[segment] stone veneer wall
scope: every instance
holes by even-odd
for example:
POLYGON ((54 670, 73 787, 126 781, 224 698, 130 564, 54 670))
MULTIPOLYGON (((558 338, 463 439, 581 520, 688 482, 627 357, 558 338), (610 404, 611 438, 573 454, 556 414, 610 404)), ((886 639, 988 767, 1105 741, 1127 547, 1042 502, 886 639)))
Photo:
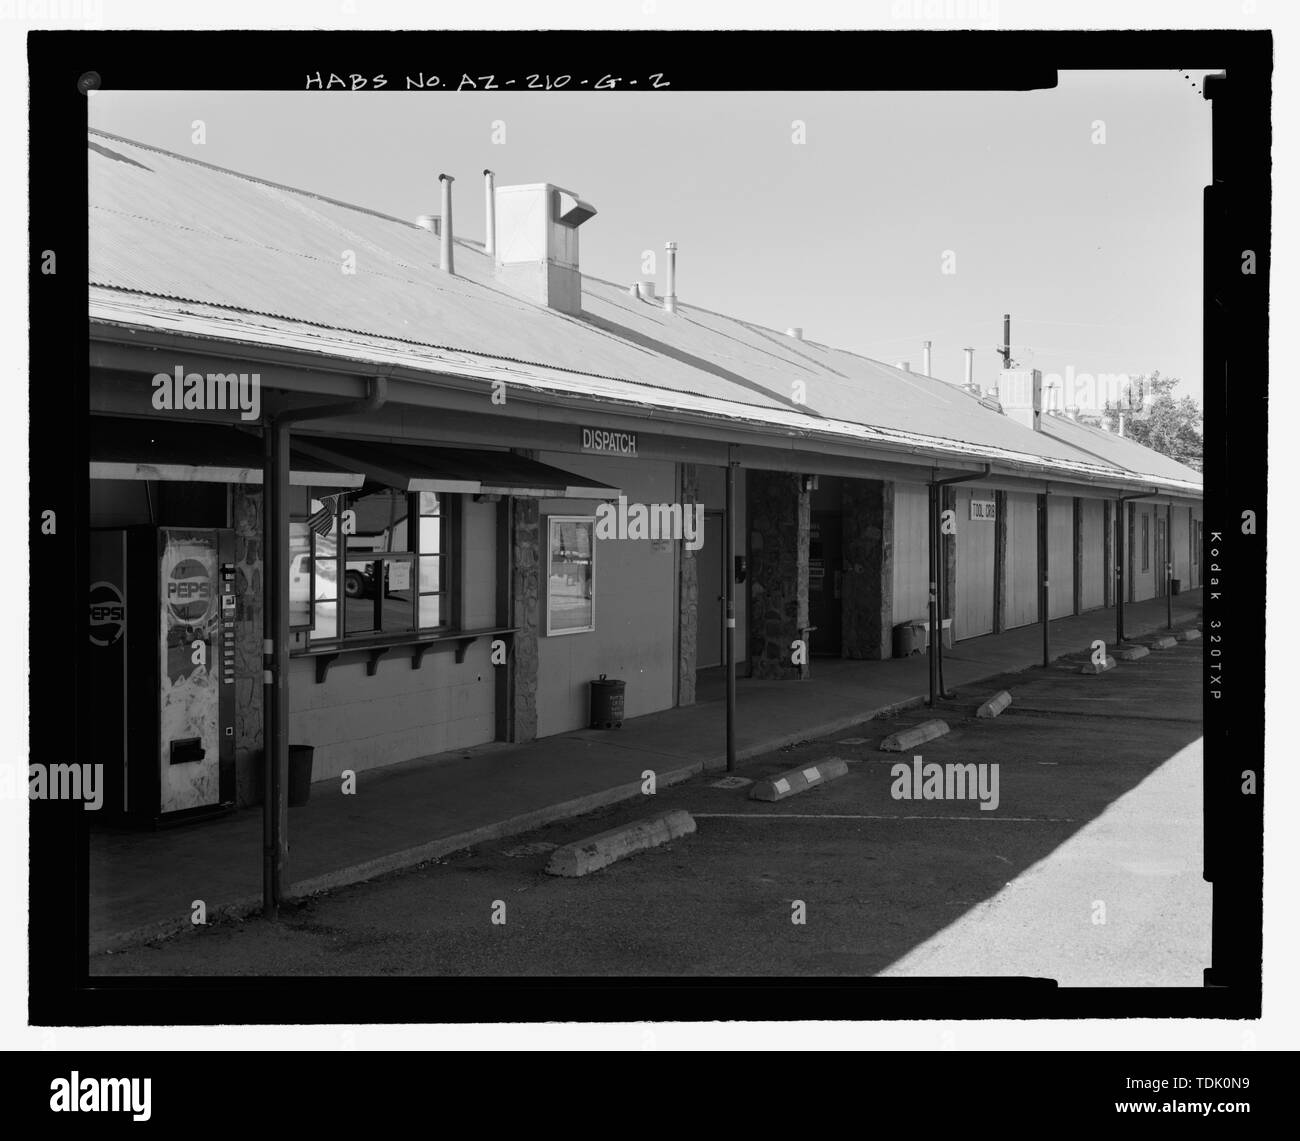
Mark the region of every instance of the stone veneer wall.
POLYGON ((894 485, 890 482, 845 478, 842 483, 842 553, 844 570, 842 584, 842 656, 849 659, 882 660, 892 657, 894 494, 894 485))
POLYGON ((510 538, 512 551, 511 568, 511 625, 516 627, 511 654, 512 683, 511 740, 519 744, 534 740, 537 734, 537 696, 539 669, 538 652, 542 566, 545 555, 541 548, 540 519, 540 500, 519 497, 512 500, 510 538))
POLYGON ((263 746, 263 510, 263 495, 259 485, 235 484, 231 490, 231 520, 234 533, 237 605, 235 628, 235 733, 236 801, 239 807, 260 803, 263 798, 261 758, 263 746))
MULTIPOLYGON (((689 550, 684 542, 678 542, 679 560, 678 671, 678 706, 694 705, 696 693, 699 580, 697 552, 689 550)), ((700 500, 698 469, 695 464, 681 463, 680 468, 680 501, 684 509, 700 500)))
POLYGON ((750 548, 750 652, 753 677, 765 679, 796 679, 809 677, 809 665, 792 665, 792 643, 800 637, 809 620, 808 597, 810 519, 810 495, 802 490, 800 474, 753 470, 748 473, 748 503, 751 535, 750 548))

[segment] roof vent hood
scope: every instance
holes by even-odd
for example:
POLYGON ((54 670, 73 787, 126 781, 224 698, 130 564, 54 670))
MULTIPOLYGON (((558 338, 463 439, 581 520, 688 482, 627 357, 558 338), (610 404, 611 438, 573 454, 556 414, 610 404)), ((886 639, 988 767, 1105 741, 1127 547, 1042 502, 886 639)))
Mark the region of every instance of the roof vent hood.
POLYGON ((495 189, 495 276, 502 285, 551 309, 575 316, 581 313, 581 283, 578 228, 597 211, 573 193, 548 183, 502 186, 495 189))

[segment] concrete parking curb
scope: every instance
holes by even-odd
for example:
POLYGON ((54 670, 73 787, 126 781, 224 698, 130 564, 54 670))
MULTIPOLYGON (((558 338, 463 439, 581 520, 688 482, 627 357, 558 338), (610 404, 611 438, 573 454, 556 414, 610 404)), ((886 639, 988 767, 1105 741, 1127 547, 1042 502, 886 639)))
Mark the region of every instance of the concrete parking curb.
POLYGON ((1112 653, 1116 659, 1124 661, 1134 661, 1149 655, 1149 651, 1146 646, 1138 644, 1116 647, 1112 653))
POLYGON ((1164 635, 1152 639, 1147 643, 1150 649, 1155 650, 1162 650, 1174 647, 1177 643, 1177 639, 1171 635, 1164 635))
POLYGON ((895 752, 902 752, 928 741, 935 739, 948 733, 950 728, 944 720, 932 719, 886 737, 879 745, 880 751, 895 752))
POLYGON ((980 705, 975 713, 977 718, 995 718, 1012 703, 1012 695, 1004 689, 980 705))
POLYGON ((764 801, 778 801, 822 785, 833 779, 846 775, 848 771, 847 763, 839 758, 830 758, 812 765, 790 770, 772 777, 756 781, 750 791, 749 798, 764 801))
POLYGON ((580 877, 607 866, 620 859, 695 832, 696 826, 693 817, 684 810, 676 810, 634 822, 554 850, 546 869, 547 874, 568 877, 580 877))
POLYGON ((1189 628, 1177 632, 1176 637, 1181 641, 1186 642, 1200 640, 1202 636, 1202 631, 1198 628, 1189 628))
POLYGON ((1109 670, 1116 668, 1116 659, 1112 656, 1106 656, 1104 663, 1097 663, 1091 660, 1081 668, 1080 673, 1086 675, 1098 675, 1109 670))

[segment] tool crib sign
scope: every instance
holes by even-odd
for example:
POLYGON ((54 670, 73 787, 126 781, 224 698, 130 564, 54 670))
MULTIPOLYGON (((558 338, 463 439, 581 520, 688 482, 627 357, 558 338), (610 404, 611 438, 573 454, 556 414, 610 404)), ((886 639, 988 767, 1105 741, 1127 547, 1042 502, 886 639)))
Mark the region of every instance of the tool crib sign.
POLYGON ((975 521, 993 521, 996 517, 996 502, 992 500, 979 500, 971 499, 970 504, 970 520, 975 521))

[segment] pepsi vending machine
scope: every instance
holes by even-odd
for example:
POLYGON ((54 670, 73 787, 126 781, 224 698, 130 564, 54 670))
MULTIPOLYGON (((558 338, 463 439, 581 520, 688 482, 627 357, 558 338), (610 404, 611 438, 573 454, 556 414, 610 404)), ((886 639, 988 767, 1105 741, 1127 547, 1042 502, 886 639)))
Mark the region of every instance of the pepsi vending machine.
POLYGON ((93 668, 90 687, 96 725, 103 729, 96 741, 106 789, 104 811, 139 823, 170 824, 232 808, 235 800, 234 727, 234 640, 236 609, 233 531, 213 528, 146 527, 93 531, 91 537, 90 637, 93 668))

